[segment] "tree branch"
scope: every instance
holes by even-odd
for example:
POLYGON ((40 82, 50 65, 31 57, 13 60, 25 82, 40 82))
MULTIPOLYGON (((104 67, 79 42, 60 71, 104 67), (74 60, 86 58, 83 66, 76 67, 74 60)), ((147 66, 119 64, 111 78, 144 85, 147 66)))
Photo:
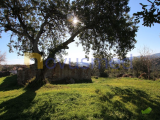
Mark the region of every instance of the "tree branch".
POLYGON ((33 38, 27 33, 27 27, 22 20, 19 14, 17 14, 18 19, 20 23, 20 24, 22 27, 24 31, 24 35, 25 33, 27 38, 28 37, 32 42, 33 38))
POLYGON ((11 25, 11 24, 7 15, 5 15, 6 21, 7 19, 8 24, 6 25, 5 26, 6 31, 11 30, 11 31, 20 35, 24 35, 25 34, 18 31, 17 30, 12 28, 11 25))
POLYGON ((74 39, 78 34, 86 29, 87 29, 86 25, 85 27, 83 27, 75 32, 67 41, 61 44, 55 48, 54 49, 50 49, 50 53, 51 52, 48 57, 47 59, 51 57, 51 56, 54 57, 57 52, 62 49, 68 49, 68 44, 71 44, 69 43, 76 41, 74 39))
MULTIPOLYGON (((22 20, 22 19, 19 14, 21 12, 19 11, 21 10, 16 10, 17 11, 13 13, 16 15, 14 16, 17 16, 20 23, 20 27, 21 25, 23 29, 23 35, 24 35, 30 39, 32 42, 32 37, 28 34, 26 28, 27 30, 27 27, 22 20)), ((10 7, 13 12, 14 10, 15 11, 16 8, 17 7, 17 9, 18 9, 19 8, 16 6, 13 7, 16 7, 14 8, 9 4, 5 3, 9 6, 7 7, 10 7)), ((10 23, 9 20, 8 16, 6 19, 8 19, 7 22, 10 23)), ((15 1, 20 5, 20 2, 19 4, 17 0, 15 1)), ((22 9, 22 6, 19 7, 21 7, 22 9)))
POLYGON ((40 28, 40 31, 39 31, 35 40, 35 41, 37 44, 40 37, 43 32, 43 30, 45 26, 47 23, 47 21, 46 21, 43 23, 42 24, 40 28))
POLYGON ((43 30, 46 24, 47 25, 48 24, 47 20, 49 17, 53 17, 55 13, 56 15, 57 16, 63 19, 66 19, 66 15, 65 15, 61 12, 57 10, 55 5, 51 2, 50 3, 51 5, 49 9, 47 9, 47 13, 46 16, 42 16, 45 18, 45 22, 43 23, 42 24, 40 28, 40 30, 37 35, 36 39, 36 43, 37 43, 40 37, 43 32, 43 30))

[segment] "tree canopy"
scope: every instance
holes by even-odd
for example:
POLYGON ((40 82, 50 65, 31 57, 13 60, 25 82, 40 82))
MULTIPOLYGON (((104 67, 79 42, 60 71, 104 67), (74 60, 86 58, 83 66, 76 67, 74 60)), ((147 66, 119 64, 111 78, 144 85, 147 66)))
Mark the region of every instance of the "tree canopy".
POLYGON ((134 17, 130 17, 127 13, 131 10, 128 5, 128 0, 80 0, 75 0, 71 2, 68 0, 43 0, 39 1, 35 0, 2 0, 0 8, 0 31, 11 31, 12 33, 10 41, 9 46, 11 53, 13 47, 17 49, 19 55, 23 55, 24 52, 39 53, 45 58, 44 63, 47 58, 53 57, 54 59, 57 55, 66 54, 65 49, 68 49, 68 45, 73 42, 75 37, 78 37, 79 41, 77 44, 82 44, 87 55, 91 49, 97 51, 97 52, 102 51, 107 47, 114 50, 119 56, 125 56, 128 51, 132 50, 135 46, 136 41, 135 38, 138 27, 136 26, 137 22, 134 21, 134 17), (73 20, 68 20, 67 17, 70 14, 76 18, 77 18, 78 24, 73 24, 73 20), (69 34, 68 39, 65 35, 69 34))

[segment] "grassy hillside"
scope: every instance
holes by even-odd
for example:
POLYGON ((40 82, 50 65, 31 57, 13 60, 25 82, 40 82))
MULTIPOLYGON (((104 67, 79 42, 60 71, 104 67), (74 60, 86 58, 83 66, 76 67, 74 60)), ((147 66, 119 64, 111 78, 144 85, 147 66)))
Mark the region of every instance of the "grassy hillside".
POLYGON ((141 80, 134 78, 123 78, 119 79, 115 78, 102 78, 96 79, 92 78, 93 83, 55 85, 49 84, 46 85, 37 90, 26 88, 20 87, 16 85, 16 76, 11 76, 7 77, 0 78, 0 120, 16 119, 19 120, 34 120, 38 119, 55 120, 113 120, 156 120, 160 119, 160 113, 159 115, 160 107, 160 81, 141 80), (153 108, 150 114, 142 114, 140 110, 144 110, 149 107, 153 108))

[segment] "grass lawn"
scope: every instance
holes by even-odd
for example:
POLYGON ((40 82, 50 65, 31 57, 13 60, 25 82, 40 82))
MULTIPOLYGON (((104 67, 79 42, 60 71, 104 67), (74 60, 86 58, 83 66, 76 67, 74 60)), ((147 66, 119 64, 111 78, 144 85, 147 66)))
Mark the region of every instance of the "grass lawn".
POLYGON ((0 120, 54 120, 160 120, 160 81, 156 81, 142 80, 135 78, 120 78, 122 79, 114 78, 102 78, 96 79, 92 78, 93 83, 87 83, 55 85, 51 84, 47 84, 36 91, 28 88, 27 89, 16 85, 16 76, 9 76, 0 78, 0 120), (152 111, 148 114, 142 114, 141 111, 147 109, 148 107, 152 107, 152 111))

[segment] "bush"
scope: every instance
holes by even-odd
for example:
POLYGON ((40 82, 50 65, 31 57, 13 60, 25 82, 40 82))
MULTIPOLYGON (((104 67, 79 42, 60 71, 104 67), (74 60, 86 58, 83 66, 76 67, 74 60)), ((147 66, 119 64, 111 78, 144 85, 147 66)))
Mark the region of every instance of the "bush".
POLYGON ((134 71, 133 76, 138 78, 140 75, 140 73, 135 72, 134 71))
POLYGON ((99 75, 102 77, 109 77, 108 73, 106 72, 102 73, 99 75))
POLYGON ((3 68, 1 64, 0 66, 0 71, 2 71, 2 67, 3 68))
POLYGON ((3 77, 11 75, 9 74, 11 73, 7 71, 4 71, 0 72, 0 77, 3 77))

